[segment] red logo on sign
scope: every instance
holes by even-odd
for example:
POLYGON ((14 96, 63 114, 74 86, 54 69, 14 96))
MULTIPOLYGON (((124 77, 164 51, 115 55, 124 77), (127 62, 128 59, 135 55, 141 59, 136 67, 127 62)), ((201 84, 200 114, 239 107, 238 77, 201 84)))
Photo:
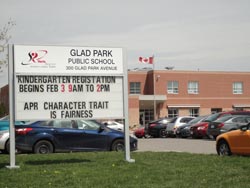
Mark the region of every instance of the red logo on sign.
POLYGON ((28 65, 34 63, 46 63, 46 60, 45 62, 44 58, 48 52, 47 50, 39 50, 37 51, 32 51, 28 53, 29 58, 28 62, 24 63, 25 62, 20 63, 23 65, 28 65))

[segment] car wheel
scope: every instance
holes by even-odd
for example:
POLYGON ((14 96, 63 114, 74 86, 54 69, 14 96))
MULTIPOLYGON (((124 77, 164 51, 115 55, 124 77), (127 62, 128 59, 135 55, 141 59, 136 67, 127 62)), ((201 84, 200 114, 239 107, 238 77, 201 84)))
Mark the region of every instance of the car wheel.
POLYGON ((53 153, 53 146, 51 142, 44 140, 40 140, 42 141, 37 142, 34 147, 34 153, 40 154, 44 154, 53 153))
POLYGON ((160 139, 161 138, 165 138, 166 137, 166 133, 165 129, 160 129, 159 134, 160 139))
POLYGON ((189 137, 184 134, 181 134, 180 138, 181 137, 182 138, 186 138, 189 137))
POLYGON ((7 154, 11 153, 10 152, 10 142, 8 139, 5 144, 4 149, 0 152, 7 154))
MULTIPOLYGON (((3 153, 9 154, 10 152, 10 140, 8 140, 5 144, 5 150, 4 148, 3 153)), ((21 152, 16 149, 15 151, 16 153, 20 153, 21 152)))
POLYGON ((116 140, 112 143, 112 145, 111 150, 114 151, 124 151, 125 149, 124 141, 120 139, 116 140))
POLYGON ((222 140, 218 142, 217 149, 217 154, 221 156, 228 156, 232 155, 230 148, 228 144, 225 140, 222 140))
POLYGON ((10 141, 8 139, 5 145, 5 148, 4 153, 5 153, 9 154, 10 152, 10 141))

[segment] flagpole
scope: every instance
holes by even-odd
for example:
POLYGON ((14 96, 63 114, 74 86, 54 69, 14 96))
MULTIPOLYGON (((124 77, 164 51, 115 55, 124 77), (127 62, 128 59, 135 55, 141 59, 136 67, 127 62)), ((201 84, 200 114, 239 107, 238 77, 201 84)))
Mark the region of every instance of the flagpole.
POLYGON ((155 83, 156 85, 155 78, 155 67, 154 54, 153 57, 153 81, 154 87, 153 92, 153 96, 154 100, 153 98, 154 102, 153 100, 154 104, 154 121, 156 118, 156 108, 155 93, 155 83))
POLYGON ((153 107, 154 113, 153 117, 155 121, 156 117, 156 107, 155 92, 155 67, 154 63, 155 65, 154 58, 154 54, 153 56, 148 58, 140 57, 139 58, 139 62, 142 63, 153 64, 153 69, 152 73, 153 79, 153 107))

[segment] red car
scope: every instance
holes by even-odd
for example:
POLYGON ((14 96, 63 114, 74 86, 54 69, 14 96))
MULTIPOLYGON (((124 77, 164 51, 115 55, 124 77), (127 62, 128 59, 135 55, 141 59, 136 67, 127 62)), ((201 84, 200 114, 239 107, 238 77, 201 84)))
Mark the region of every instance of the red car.
POLYGON ((192 138, 199 138, 208 137, 207 134, 207 130, 209 123, 210 122, 200 122, 202 123, 195 124, 190 127, 190 134, 192 138))
POLYGON ((144 127, 140 127, 134 131, 134 135, 138 138, 142 138, 145 137, 145 128, 144 127))

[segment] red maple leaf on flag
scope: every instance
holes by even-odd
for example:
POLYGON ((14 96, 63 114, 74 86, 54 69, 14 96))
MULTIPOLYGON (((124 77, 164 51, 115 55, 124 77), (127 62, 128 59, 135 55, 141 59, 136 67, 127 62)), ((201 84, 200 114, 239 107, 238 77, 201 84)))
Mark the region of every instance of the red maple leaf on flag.
POLYGON ((150 56, 152 57, 146 57, 148 58, 143 57, 139 57, 139 61, 140 63, 153 64, 154 56, 150 56))

